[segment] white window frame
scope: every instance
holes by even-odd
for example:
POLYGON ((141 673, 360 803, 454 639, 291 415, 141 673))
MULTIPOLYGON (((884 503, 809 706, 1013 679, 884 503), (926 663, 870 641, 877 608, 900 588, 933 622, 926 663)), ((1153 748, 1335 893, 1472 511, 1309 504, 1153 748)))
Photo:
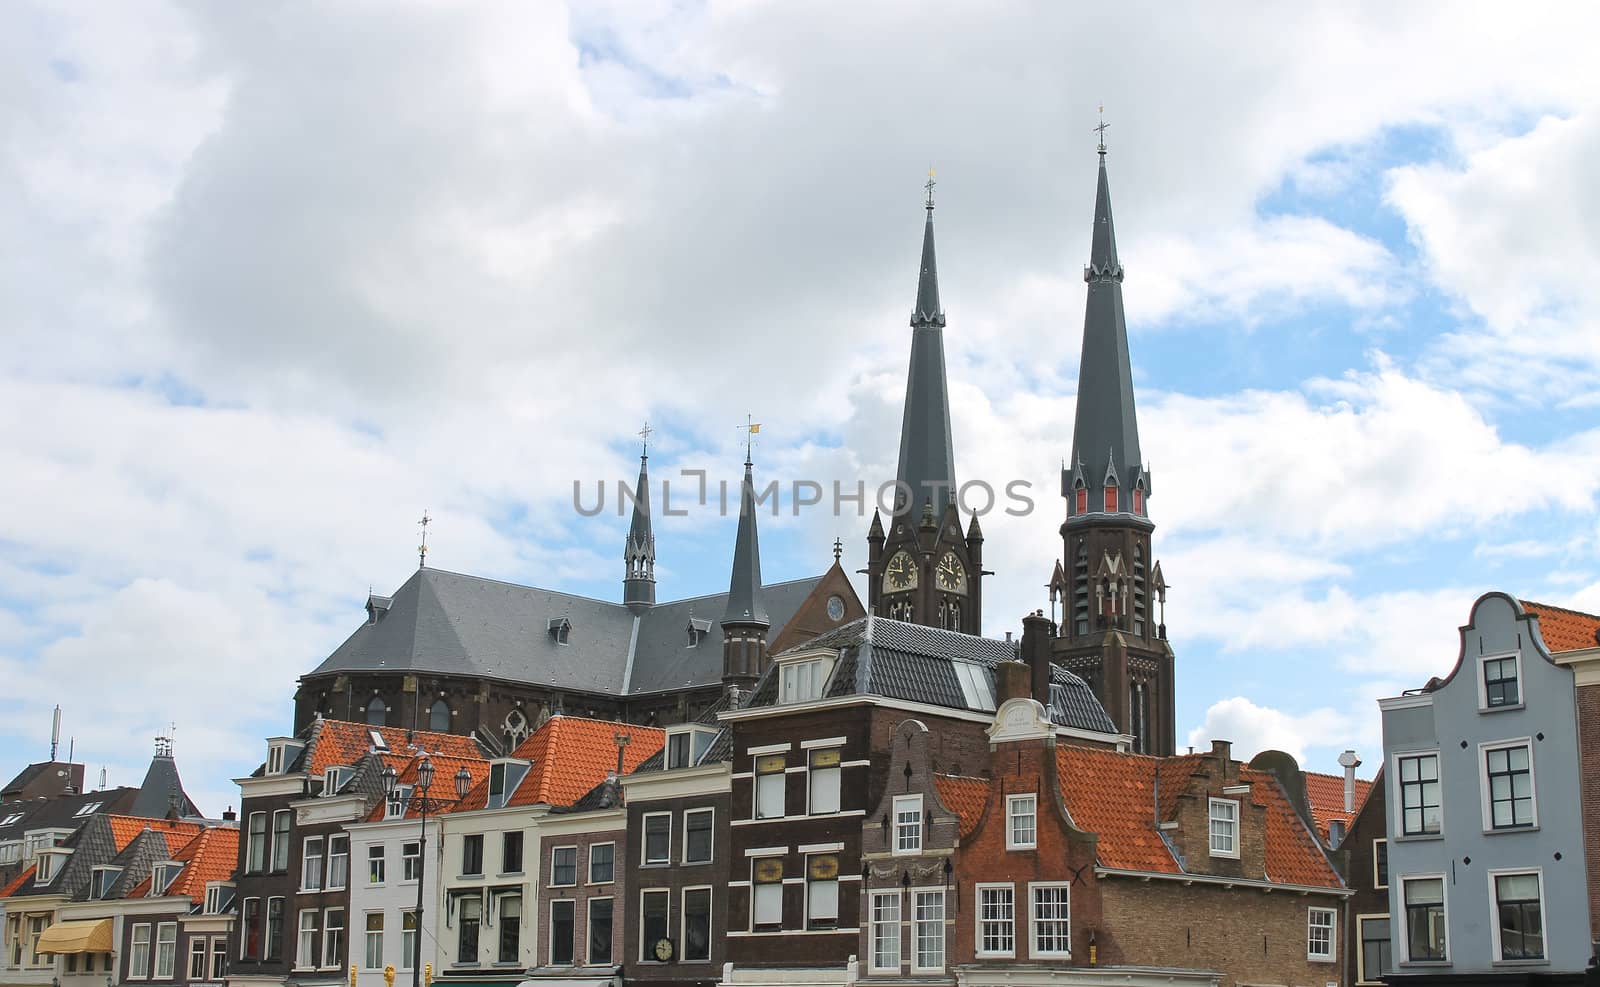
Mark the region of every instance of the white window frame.
POLYGON ((1337 912, 1334 908, 1322 906, 1309 906, 1307 910, 1307 925, 1306 952, 1308 962, 1331 963, 1335 962, 1337 957, 1337 912), (1314 943, 1313 932, 1323 927, 1315 921, 1320 915, 1327 918, 1326 926, 1328 937, 1326 941, 1326 952, 1320 954, 1313 949, 1314 943))
POLYGON ((609 895, 587 897, 584 912, 585 921, 584 948, 584 966, 614 966, 617 955, 616 941, 618 929, 616 899, 609 895), (595 903, 603 901, 610 903, 612 910, 612 924, 610 958, 606 960, 596 961, 591 952, 592 937, 590 933, 593 923, 593 910, 595 903))
POLYGON ((1544 965, 1549 963, 1551 951, 1550 946, 1549 915, 1542 867, 1512 867, 1487 870, 1486 875, 1494 962, 1516 965, 1544 965), (1538 881, 1538 896, 1542 935, 1544 942, 1544 956, 1539 958, 1504 958, 1499 915, 1499 904, 1495 878, 1502 876, 1522 876, 1533 874, 1538 881))
POLYGON ((1526 684, 1521 652, 1507 652, 1480 656, 1476 662, 1477 680, 1478 710, 1482 713, 1499 712, 1524 708, 1526 699, 1526 684), (1513 660, 1516 672, 1517 702, 1493 706, 1488 705, 1486 667, 1488 663, 1507 659, 1513 660))
POLYGON ((806 751, 806 811, 808 815, 833 815, 842 811, 842 775, 843 753, 841 748, 835 747, 812 748, 806 751), (815 785, 818 780, 826 780, 829 775, 832 780, 832 808, 826 808, 825 800, 818 800, 815 785), (814 766, 814 762, 819 753, 831 753, 837 755, 839 761, 831 766, 818 768, 814 766), (824 801, 824 807, 819 809, 818 801, 824 801))
POLYGON ((825 853, 808 853, 803 856, 804 872, 803 877, 804 897, 803 927, 807 929, 836 929, 840 926, 841 910, 841 887, 840 876, 837 872, 832 879, 826 880, 813 879, 811 875, 812 858, 822 856, 841 856, 836 850, 825 853), (827 917, 817 917, 812 914, 812 894, 814 887, 819 884, 833 884, 834 904, 834 914, 829 925, 827 917))
POLYGON ((1241 804, 1238 799, 1208 798, 1208 850, 1211 857, 1230 859, 1240 859, 1241 816, 1241 804), (1228 822, 1231 826, 1230 840, 1231 848, 1219 849, 1217 845, 1218 834, 1214 830, 1219 821, 1228 822), (1226 806, 1231 818, 1220 820, 1217 814, 1218 807, 1226 806))
POLYGON ((1391 874, 1391 880, 1398 880, 1398 896, 1400 925, 1398 931, 1391 925, 1391 943, 1401 948, 1392 950, 1395 964, 1408 963, 1424 964, 1431 967, 1451 963, 1451 945, 1448 925, 1450 910, 1448 876, 1442 872, 1404 874, 1396 878, 1391 874), (1407 883, 1425 880, 1439 880, 1441 887, 1441 900, 1442 920, 1445 931, 1445 938, 1443 956, 1438 960, 1427 959, 1413 960, 1409 953, 1410 937, 1409 923, 1410 915, 1407 907, 1406 892, 1407 883))
POLYGON ((1014 883, 997 882, 993 883, 978 883, 974 885, 974 945, 975 955, 980 958, 1014 958, 1016 954, 1017 923, 1016 918, 1016 887, 1014 883), (989 924, 1009 926, 1009 935, 1004 929, 998 930, 999 938, 1009 938, 1011 949, 986 949, 986 928, 989 924), (986 899, 986 892, 997 893, 997 901, 1009 906, 1009 919, 990 918, 986 913, 989 903, 986 899))
POLYGON ((682 963, 709 964, 717 932, 715 924, 715 892, 711 885, 692 885, 681 888, 679 899, 679 914, 680 936, 678 942, 678 961, 682 963), (708 934, 707 939, 707 955, 703 958, 692 959, 687 956, 688 926, 687 897, 689 892, 702 892, 706 893, 708 934))
POLYGON ((403 885, 416 883, 420 877, 414 876, 407 877, 408 870, 420 875, 422 854, 420 841, 412 840, 402 840, 400 848, 401 870, 399 883, 403 885), (406 851, 408 847, 416 847, 416 853, 410 855, 406 851), (408 862, 416 862, 408 867, 408 862))
POLYGON ((1372 864, 1373 884, 1374 890, 1385 890, 1389 888, 1392 877, 1386 873, 1381 874, 1383 880, 1380 884, 1380 875, 1378 851, 1379 844, 1384 845, 1384 872, 1388 870, 1387 851, 1388 838, 1379 837, 1371 840, 1372 854, 1372 864))
POLYGON ((1028 914, 1029 958, 1070 958, 1072 954, 1071 939, 1071 882, 1061 881, 1031 882, 1028 885, 1028 914), (1034 893, 1040 890, 1060 890, 1066 892, 1066 915, 1064 919, 1054 919, 1050 921, 1064 921, 1066 928, 1066 938, 1067 946, 1065 950, 1052 950, 1041 948, 1039 944, 1039 927, 1041 920, 1039 914, 1039 904, 1034 893))
MULTIPOLYGON (((547 940, 545 949, 547 960, 550 966, 578 966, 579 950, 578 940, 579 924, 578 926, 577 902, 575 898, 556 898, 549 901, 549 907, 547 911, 547 940), (571 908, 570 926, 571 930, 571 960, 563 965, 555 960, 554 950, 556 940, 554 931, 557 906, 564 904, 571 908)), ((498 957, 498 945, 495 953, 498 957)))
POLYGON ((145 980, 149 979, 153 959, 154 943, 153 927, 151 923, 137 923, 132 926, 126 978, 130 980, 145 980), (139 952, 141 945, 143 949, 142 962, 139 952), (141 929, 144 937, 142 944, 140 940, 141 929))
POLYGON ((891 809, 892 820, 891 835, 893 855, 919 855, 923 848, 923 799, 921 794, 894 796, 891 809), (913 825, 907 826, 902 822, 901 815, 914 809, 915 820, 913 825), (903 830, 914 834, 914 846, 903 847, 903 830))
POLYGON ((949 937, 948 933, 949 907, 948 896, 944 887, 913 887, 908 890, 911 909, 911 935, 910 939, 911 953, 910 960, 912 973, 941 973, 947 968, 949 961, 949 937), (937 967, 920 965, 921 953, 919 935, 920 926, 930 924, 937 928, 940 946, 940 963, 937 967), (926 922, 918 916, 918 901, 922 895, 937 896, 940 904, 940 918, 935 922, 931 919, 926 922))
POLYGON ((413 969, 416 955, 416 944, 419 931, 416 911, 414 905, 410 908, 402 908, 399 913, 400 919, 399 931, 402 956, 397 964, 398 969, 408 971, 413 969), (409 916, 413 925, 410 930, 406 930, 406 921, 409 916))
POLYGON ((640 837, 640 862, 641 866, 657 867, 670 865, 673 827, 673 813, 669 811, 644 813, 641 818, 640 837), (648 829, 649 819, 664 817, 667 821, 667 831, 665 843, 666 849, 666 858, 652 860, 648 857, 649 851, 649 840, 648 829))
POLYGON ((348 834, 336 833, 328 835, 326 846, 326 854, 327 876, 324 882, 324 890, 337 891, 344 890, 349 886, 350 876, 350 840, 348 834), (340 883, 335 884, 336 859, 342 857, 344 874, 340 883), (335 853, 334 845, 336 840, 343 840, 343 853, 335 853))
POLYGON ((299 890, 303 892, 314 892, 323 890, 325 874, 327 839, 324 835, 304 837, 302 849, 302 871, 299 890), (318 843, 318 852, 314 855, 309 852, 313 842, 318 843), (311 864, 313 858, 317 862, 314 868, 311 864))
POLYGON ((1038 797, 1036 793, 1027 793, 1007 796, 1006 829, 1006 846, 1008 850, 1036 849, 1038 836, 1038 821, 1037 817, 1038 797), (1025 841, 1017 839, 1017 823, 1023 819, 1027 820, 1028 834, 1029 838, 1025 841), (1018 806, 1027 802, 1027 809, 1025 813, 1018 813, 1018 806))
POLYGON ((1392 916, 1386 912, 1366 913, 1354 916, 1356 936, 1353 941, 1358 984, 1381 984, 1382 981, 1368 977, 1365 966, 1366 956, 1364 947, 1363 926, 1366 921, 1383 920, 1389 922, 1390 930, 1389 937, 1391 966, 1393 966, 1395 953, 1394 936, 1395 924, 1392 916))
POLYGON ((344 963, 344 957, 340 956, 329 957, 330 938, 328 933, 332 930, 329 920, 329 916, 334 913, 339 913, 341 917, 341 925, 337 928, 348 945, 348 910, 342 906, 335 906, 323 909, 321 929, 321 939, 322 969, 338 968, 344 963))
MULTIPOLYGON (((547 886, 553 888, 576 887, 579 883, 579 849, 577 845, 560 845, 551 847, 549 876, 547 886), (556 854, 569 849, 572 853, 572 864, 573 878, 570 883, 556 884, 556 854)), ((574 916, 574 928, 576 928, 576 916, 574 916)))
POLYGON ((779 754, 762 754, 753 756, 752 769, 752 811, 754 819, 783 819, 787 811, 787 755, 779 754), (764 772, 759 770, 760 762, 769 757, 783 757, 786 766, 784 771, 764 772), (763 806, 769 797, 766 790, 770 788, 776 789, 777 812, 763 812, 763 806))
POLYGON ((1445 800, 1443 793, 1442 760, 1438 749, 1419 750, 1398 752, 1393 757, 1394 786, 1391 795, 1396 814, 1395 818, 1400 822, 1397 837, 1411 839, 1439 839, 1444 831, 1445 800), (1403 778, 1402 761, 1427 757, 1433 757, 1437 778, 1434 783, 1439 787, 1438 828, 1434 833, 1425 829, 1414 833, 1406 829, 1404 793, 1406 783, 1403 778))
POLYGON ((591 844, 585 868, 586 880, 586 886, 596 886, 615 883, 617 861, 615 841, 606 842, 591 844), (611 847, 611 878, 604 881, 594 881, 595 851, 601 847, 611 847))
POLYGON ((1535 762, 1534 743, 1532 737, 1516 737, 1478 744, 1478 763, 1480 802, 1483 829, 1486 834, 1525 832, 1539 829, 1537 785, 1537 766, 1535 762), (1526 749, 1528 757, 1529 794, 1531 821, 1526 824, 1514 824, 1498 828, 1494 826, 1489 774, 1488 759, 1491 752, 1514 749, 1520 747, 1526 749))
POLYGON ((902 949, 905 925, 903 914, 905 896, 899 889, 891 890, 875 890, 870 892, 867 915, 869 928, 868 944, 870 972, 898 974, 902 971, 902 949), (892 937, 883 940, 893 944, 893 964, 879 964, 878 939, 879 928, 892 925, 892 937), (892 900, 894 904, 894 917, 880 921, 876 903, 881 900, 892 900))
MULTIPOLYGON (((682 842, 680 861, 681 865, 699 865, 712 863, 715 858, 715 850, 716 828, 714 807, 698 807, 684 810, 682 842), (706 815, 712 819, 709 829, 710 836, 707 850, 708 856, 702 860, 689 858, 690 816, 706 815)), ((670 829, 669 831, 669 848, 670 846, 670 829)))
POLYGON ((387 845, 382 843, 377 843, 368 845, 367 861, 368 865, 367 886, 372 887, 382 886, 386 883, 387 873, 387 845), (373 878, 376 871, 376 879, 373 878))
POLYGON ((816 701, 823 697, 832 668, 832 661, 825 657, 813 656, 779 663, 777 672, 779 681, 778 705, 786 705, 816 701))
MULTIPOLYGON (((651 953, 655 942, 647 942, 645 938, 646 930, 644 902, 649 895, 664 895, 667 901, 666 932, 670 936, 671 922, 672 888, 641 888, 638 893, 639 907, 637 928, 638 934, 640 962, 660 965, 660 961, 651 953)), ((615 910, 613 914, 614 932, 617 919, 615 910)))
POLYGON ((753 857, 750 861, 750 901, 749 930, 754 931, 760 927, 773 927, 782 928, 783 918, 783 891, 785 880, 757 883, 754 871, 764 859, 777 859, 782 863, 783 857, 753 857), (758 891, 769 888, 776 889, 777 899, 777 922, 757 922, 758 891))
POLYGON ((294 968, 301 970, 315 970, 321 943, 318 938, 320 931, 320 910, 315 908, 299 910, 297 914, 297 936, 294 968), (311 926, 307 928, 307 915, 311 920, 311 926))
POLYGON ((384 966, 384 940, 386 929, 386 914, 382 909, 364 912, 363 969, 368 970, 382 970, 384 966), (373 930, 370 926, 370 920, 375 915, 379 920, 379 929, 373 930), (377 964, 372 963, 374 944, 376 946, 377 964))
MULTIPOLYGON (((187 979, 192 983, 207 981, 206 972, 210 949, 210 940, 200 936, 191 936, 187 967, 187 979), (196 973, 196 961, 197 957, 199 961, 199 969, 196 973)), ((92 962, 92 956, 87 958, 92 962)))

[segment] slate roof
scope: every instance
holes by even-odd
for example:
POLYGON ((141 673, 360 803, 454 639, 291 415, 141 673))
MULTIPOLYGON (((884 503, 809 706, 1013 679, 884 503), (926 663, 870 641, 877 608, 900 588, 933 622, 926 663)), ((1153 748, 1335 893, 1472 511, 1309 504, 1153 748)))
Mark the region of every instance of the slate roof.
POLYGON ((0 804, 0 820, 21 812, 22 818, 0 830, 0 841, 21 839, 26 831, 45 829, 78 829, 87 817, 96 813, 125 812, 137 796, 139 790, 131 787, 119 787, 48 799, 19 800, 0 804), (95 804, 99 806, 82 815, 78 814, 87 807, 95 804))
MULTIPOLYGON (((1189 872, 1157 827, 1157 820, 1172 820, 1190 777, 1210 760, 1203 754, 1165 758, 1062 745, 1055 751, 1063 799, 1077 827, 1098 835, 1098 864, 1113 869, 1176 874, 1189 872)), ((1250 800, 1265 809, 1265 870, 1269 881, 1308 887, 1343 888, 1338 875, 1293 808, 1285 791, 1272 773, 1241 767, 1238 780, 1251 786, 1250 800)), ((1205 840, 1204 833, 1189 836, 1205 840)))
POLYGON ((1344 824, 1347 831, 1355 817, 1360 811, 1373 785, 1373 780, 1356 778, 1353 811, 1344 812, 1344 776, 1317 772, 1305 771, 1303 775, 1308 803, 1319 834, 1326 840, 1329 834, 1329 823, 1336 820, 1344 824))
POLYGON ((913 330, 896 479, 907 486, 899 494, 911 497, 909 505, 896 505, 914 519, 920 517, 924 503, 930 504, 937 518, 943 516, 946 506, 954 502, 956 491, 952 433, 942 335, 946 320, 941 309, 938 288, 932 212, 931 204, 927 210, 916 309, 909 320, 913 330))
POLYGON ((1520 601, 1525 611, 1539 618, 1540 634, 1548 650, 1553 653, 1589 649, 1600 645, 1600 616, 1564 608, 1524 600, 1520 601))
POLYGON ((941 802, 959 817, 960 823, 959 835, 963 840, 975 832, 982 818, 989 799, 990 781, 984 778, 936 774, 934 780, 937 793, 941 802))
POLYGON ((29 866, 3 888, 0 888, 0 898, 8 898, 12 896, 20 889, 31 882, 35 872, 35 867, 29 866))
MULTIPOLYGON (((841 652, 824 690, 824 696, 873 695, 992 714, 995 706, 972 704, 963 688, 956 663, 967 663, 988 687, 991 698, 995 689, 993 670, 999 662, 1017 659, 1016 643, 867 615, 787 652, 825 648, 841 652)), ((1115 735, 1118 731, 1085 682, 1074 673, 1054 665, 1049 713, 1054 724, 1081 730, 1115 735)), ((770 668, 757 685, 749 706, 771 705, 776 701, 777 679, 770 668)))
MULTIPOLYGON (((616 732, 628 733, 631 742, 624 748, 623 773, 632 772, 661 749, 665 741, 665 729, 571 716, 554 716, 518 746, 512 757, 531 762, 527 772, 506 803, 511 806, 551 805, 569 806, 581 800, 615 771, 617 760, 616 732)), ((487 805, 488 785, 486 780, 475 786, 453 811, 480 809, 487 805)))
POLYGON ((179 816, 197 816, 202 814, 185 792, 174 760, 170 755, 157 754, 151 761, 137 795, 127 812, 132 815, 154 818, 165 817, 175 806, 179 816))
MULTIPOLYGON (((307 677, 358 671, 417 672, 547 684, 554 689, 629 696, 720 683, 722 631, 716 623, 695 647, 688 646, 690 617, 720 622, 726 609, 727 594, 716 594, 659 604, 636 617, 622 604, 425 567, 414 573, 395 593, 388 609, 362 625, 307 677), (552 618, 570 622, 566 645, 558 644, 549 631, 552 618), (634 654, 629 673, 630 644, 634 654)), ((822 577, 765 585, 761 595, 774 627, 784 627, 822 577)))

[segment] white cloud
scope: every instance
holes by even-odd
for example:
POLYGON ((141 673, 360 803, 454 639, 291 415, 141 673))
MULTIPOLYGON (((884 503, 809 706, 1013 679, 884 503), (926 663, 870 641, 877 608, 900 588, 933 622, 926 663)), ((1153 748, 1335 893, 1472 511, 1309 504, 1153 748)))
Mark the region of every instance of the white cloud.
POLYGON ((1197 750, 1208 750, 1212 740, 1231 741, 1233 757, 1246 762, 1264 750, 1280 750, 1294 756, 1304 769, 1326 770, 1306 763, 1307 752, 1315 748, 1353 744, 1365 739, 1368 750, 1381 747, 1381 740, 1370 736, 1356 738, 1348 717, 1326 706, 1301 714, 1289 714, 1275 708, 1260 706, 1245 697, 1234 696, 1215 703, 1206 712, 1204 721, 1188 734, 1188 745, 1197 750))

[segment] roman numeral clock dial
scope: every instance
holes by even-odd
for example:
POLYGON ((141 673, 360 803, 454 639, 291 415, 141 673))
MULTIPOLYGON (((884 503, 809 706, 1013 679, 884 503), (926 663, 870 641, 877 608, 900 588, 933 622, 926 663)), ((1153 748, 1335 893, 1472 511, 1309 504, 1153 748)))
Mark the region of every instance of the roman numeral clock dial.
POLYGON ((964 567, 954 553, 946 551, 940 559, 936 569, 936 574, 939 587, 945 591, 958 594, 966 593, 967 578, 964 567))
POLYGON ((884 592, 903 591, 916 588, 918 581, 917 567, 911 556, 906 551, 900 551, 890 558, 884 572, 884 592))

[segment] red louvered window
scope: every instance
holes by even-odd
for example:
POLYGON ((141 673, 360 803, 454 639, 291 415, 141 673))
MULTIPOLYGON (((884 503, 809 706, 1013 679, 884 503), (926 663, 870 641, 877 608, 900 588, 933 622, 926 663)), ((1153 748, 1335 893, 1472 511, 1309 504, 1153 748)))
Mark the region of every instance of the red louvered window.
POLYGON ((1076 498, 1076 508, 1075 513, 1080 514, 1086 514, 1088 511, 1088 492, 1086 488, 1079 488, 1075 490, 1076 498))
POLYGON ((1140 515, 1144 514, 1144 490, 1135 488, 1132 494, 1132 509, 1135 514, 1140 515))
POLYGON ((1105 489, 1104 494, 1104 510, 1108 513, 1114 513, 1118 511, 1118 492, 1117 487, 1108 485, 1105 489))

